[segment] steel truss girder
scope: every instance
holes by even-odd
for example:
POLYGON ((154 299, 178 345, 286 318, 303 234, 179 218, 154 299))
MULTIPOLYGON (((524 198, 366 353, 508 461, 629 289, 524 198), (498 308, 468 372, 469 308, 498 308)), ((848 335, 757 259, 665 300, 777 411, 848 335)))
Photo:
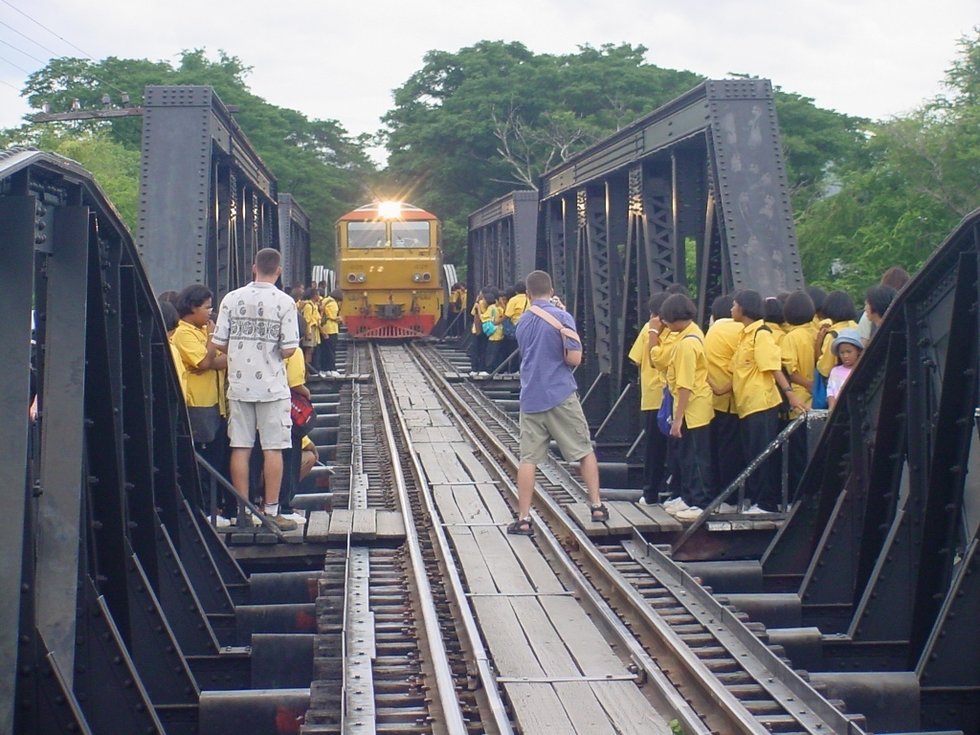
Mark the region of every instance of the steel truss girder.
MULTIPOLYGON (((19 608, 3 619, 20 621, 0 633, 0 667, 11 674, 0 687, 0 730, 42 734, 73 727, 79 732, 195 733, 199 690, 188 662, 191 653, 198 660, 221 658, 212 620, 224 620, 222 644, 235 643, 232 587, 240 598, 248 594, 246 579, 197 509, 201 495, 189 428, 162 320, 128 233, 87 173, 63 159, 32 151, 0 155, 0 242, 6 265, 0 276, 0 302, 10 335, 22 334, 0 357, 6 377, 0 389, 0 405, 8 418, 0 424, 0 490, 5 508, 25 519, 5 535, 6 574, 0 573, 3 605, 11 601, 19 608), (31 301, 37 309, 37 361, 41 419, 31 427, 35 440, 26 445, 31 301)), ((248 658, 234 657, 239 680, 247 680, 248 658)))
POLYGON ((291 194, 281 193, 278 202, 278 240, 282 255, 283 283, 287 288, 292 285, 306 282, 312 270, 310 235, 310 218, 291 194))
MULTIPOLYGON (((146 86, 144 106, 138 247, 156 291, 179 290, 192 283, 204 283, 215 293, 216 299, 250 280, 250 268, 257 249, 280 246, 280 226, 277 221, 277 182, 212 88, 203 86, 146 86)), ((308 259, 308 242, 300 245, 300 258, 292 258, 292 267, 308 259)))
POLYGON ((818 624, 824 632, 839 632, 833 648, 846 652, 853 666, 872 665, 877 651, 900 651, 888 657, 894 669, 918 672, 921 681, 923 725, 972 729, 980 716, 976 703, 980 687, 980 648, 976 644, 976 631, 960 621, 980 617, 980 582, 974 571, 980 514, 980 489, 975 470, 980 457, 976 424, 980 362, 980 213, 979 209, 966 218, 899 295, 845 387, 800 484, 801 499, 761 561, 767 583, 801 594, 804 624, 818 624))
POLYGON ((536 267, 537 193, 532 191, 515 191, 491 202, 468 216, 468 292, 474 295, 482 288, 489 285, 504 289, 510 288, 536 267))

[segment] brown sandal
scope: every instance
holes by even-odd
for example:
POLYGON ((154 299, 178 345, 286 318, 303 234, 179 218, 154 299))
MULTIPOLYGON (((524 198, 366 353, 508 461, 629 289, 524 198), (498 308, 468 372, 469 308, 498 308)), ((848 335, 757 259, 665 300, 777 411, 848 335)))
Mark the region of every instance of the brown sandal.
POLYGON ((517 535, 532 536, 534 532, 532 523, 530 518, 521 519, 519 518, 506 527, 507 534, 517 535))
POLYGON ((592 522, 607 522, 609 519, 609 512, 605 505, 601 504, 595 505, 590 507, 592 522))

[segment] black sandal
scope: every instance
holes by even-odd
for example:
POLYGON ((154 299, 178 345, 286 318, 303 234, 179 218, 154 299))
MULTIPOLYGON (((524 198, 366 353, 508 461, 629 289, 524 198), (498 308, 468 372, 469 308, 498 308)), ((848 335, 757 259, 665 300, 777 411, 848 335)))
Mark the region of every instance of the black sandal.
POLYGON ((609 519, 609 510, 602 503, 590 507, 592 522, 607 522, 609 519))
POLYGON ((514 522, 507 526, 506 531, 508 534, 517 535, 532 536, 534 532, 532 523, 530 518, 521 519, 517 518, 514 522))

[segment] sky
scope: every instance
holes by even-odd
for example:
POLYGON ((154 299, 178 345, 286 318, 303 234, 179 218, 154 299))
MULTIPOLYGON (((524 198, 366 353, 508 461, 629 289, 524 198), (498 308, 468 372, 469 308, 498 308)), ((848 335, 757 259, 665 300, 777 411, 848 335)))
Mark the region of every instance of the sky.
POLYGON ((16 126, 30 110, 18 94, 28 75, 56 56, 143 58, 175 62, 182 49, 205 48, 214 59, 219 48, 254 68, 246 79, 253 93, 276 105, 297 110, 312 118, 337 120, 352 134, 377 131, 382 116, 392 105, 392 92, 422 67, 427 50, 455 51, 483 40, 519 41, 536 53, 575 53, 579 46, 628 43, 647 47, 646 62, 719 79, 736 72, 767 78, 783 90, 813 98, 818 106, 875 120, 903 114, 942 91, 942 81, 957 53, 956 42, 980 23, 978 0, 707 0, 665 3, 661 0, 500 0, 489 2, 462 0, 376 0, 368 5, 340 0, 295 0, 281 3, 229 0, 0 0, 0 128, 16 126))

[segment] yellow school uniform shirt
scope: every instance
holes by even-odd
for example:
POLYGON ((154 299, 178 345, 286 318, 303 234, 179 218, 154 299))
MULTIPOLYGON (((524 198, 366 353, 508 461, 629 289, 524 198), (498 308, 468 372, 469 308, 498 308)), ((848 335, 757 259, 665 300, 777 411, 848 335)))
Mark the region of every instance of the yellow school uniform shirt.
POLYGON ((525 294, 516 294, 507 301, 504 312, 505 318, 510 319, 516 327, 521 317, 530 305, 530 301, 525 294))
MULTIPOLYGON (((704 345, 708 366, 708 379, 717 386, 723 386, 732 383, 732 362, 743 328, 742 323, 729 318, 716 319, 704 336, 704 345)), ((714 395, 712 401, 715 412, 736 414, 733 392, 721 395, 714 395)))
POLYGON ((651 364, 649 354, 649 326, 644 323, 628 354, 628 358, 639 367, 639 381, 641 393, 640 411, 654 411, 659 409, 662 403, 665 383, 663 374, 651 364))
POLYGON ((775 322, 765 321, 764 323, 772 332, 775 341, 777 345, 780 345, 785 334, 785 330, 783 329, 782 325, 775 322))
POLYGON ((704 335, 696 323, 693 322, 677 334, 667 372, 667 383, 674 401, 675 414, 673 421, 681 419, 676 414, 680 389, 688 389, 691 393, 683 418, 688 429, 695 429, 708 425, 714 416, 712 404, 712 391, 707 381, 708 365, 703 343, 704 335))
POLYGON ((292 388, 306 384, 306 368, 304 356, 301 350, 296 349, 285 362, 286 374, 288 386, 292 388))
POLYGON ((208 338, 207 327, 196 327, 181 319, 174 332, 172 341, 180 355, 184 370, 185 394, 185 402, 188 407, 207 407, 218 405, 222 416, 228 415, 225 397, 225 370, 207 369, 202 372, 195 372, 199 364, 207 355, 207 346, 208 338))
POLYGON ((168 337, 168 342, 175 369, 178 377, 179 385, 182 394, 186 396, 186 384, 185 373, 186 371, 179 351, 172 341, 172 337, 168 337))
POLYGON ((822 345, 822 349, 817 360, 817 368, 824 377, 828 377, 831 370, 837 363, 837 359, 830 348, 835 337, 833 332, 839 334, 842 329, 848 328, 857 329, 857 323, 853 320, 847 320, 831 324, 829 330, 825 336, 822 345))
POLYGON ((491 321, 495 323, 495 331, 488 337, 488 341, 493 342, 502 341, 504 337, 502 324, 500 323, 501 315, 501 307, 495 304, 488 307, 480 316, 482 322, 491 321))
POLYGON ((301 451, 311 451, 315 446, 311 439, 310 439, 308 435, 302 437, 301 442, 301 451))
POLYGON ((481 319, 483 312, 487 310, 487 306, 486 302, 483 298, 479 298, 476 302, 470 312, 470 313, 473 318, 473 322, 471 326, 471 334, 480 334, 480 328, 478 323, 481 319))
POLYGON ((733 388, 736 409, 740 418, 781 405, 781 396, 774 378, 770 373, 781 369, 781 353, 772 334, 761 319, 744 326, 737 348, 732 360, 733 388))
POLYGON ((327 337, 338 334, 340 321, 339 312, 339 303, 333 298, 328 296, 321 301, 320 308, 322 316, 320 328, 321 333, 327 337))
POLYGON ((677 337, 677 333, 673 333, 664 325, 659 335, 658 345, 653 346, 650 350, 650 359, 655 368, 660 371, 664 382, 666 385, 666 374, 672 354, 673 345, 677 337))
MULTIPOLYGON (((781 358, 783 367, 788 374, 798 373, 802 377, 809 381, 813 380, 815 368, 814 345, 816 334, 812 322, 802 325, 790 326, 780 345, 781 358)), ((803 386, 791 382, 793 392, 810 408, 812 401, 812 394, 803 386)), ((790 417, 796 417, 800 412, 794 408, 790 417)))
POLYGON ((320 343, 319 322, 320 321, 317 304, 310 300, 301 300, 297 302, 297 308, 306 326, 305 334, 300 337, 305 346, 315 346, 320 343))

